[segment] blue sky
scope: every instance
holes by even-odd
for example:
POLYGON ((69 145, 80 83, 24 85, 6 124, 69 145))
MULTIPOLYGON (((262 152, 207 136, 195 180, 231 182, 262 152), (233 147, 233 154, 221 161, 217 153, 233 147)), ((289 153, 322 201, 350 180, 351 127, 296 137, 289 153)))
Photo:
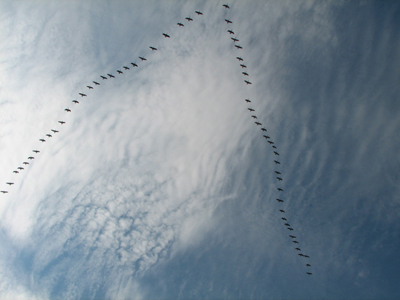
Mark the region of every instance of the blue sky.
POLYGON ((400 118, 398 113, 400 85, 399 25, 400 5, 394 1, 232 1, 225 10, 221 1, 41 1, 21 2, 3 1, 0 5, 1 20, 0 125, 0 185, 10 193, 0 195, 0 296, 4 299, 398 299, 399 233, 400 118), (284 215, 293 228, 302 252, 309 255, 309 259, 299 257, 288 231, 281 219, 284 215), (278 149, 272 149, 251 117, 250 106, 278 149), (32 155, 36 157, 18 174, 11 173, 32 155), (249 77, 244 77, 236 56, 243 57, 249 77), (243 49, 235 49, 231 36, 238 38, 243 49), (116 79, 102 80, 99 75, 114 74, 116 79), (274 170, 282 173, 283 183, 278 183, 274 170), (61 131, 49 138, 50 128, 61 131), (91 90, 92 80, 101 83, 91 90), (162 32, 171 34, 170 40, 163 37, 162 32), (229 25, 223 21, 226 17, 234 22, 229 25), (31 149, 42 151, 35 156, 31 149), (254 83, 245 85, 244 78, 254 83))

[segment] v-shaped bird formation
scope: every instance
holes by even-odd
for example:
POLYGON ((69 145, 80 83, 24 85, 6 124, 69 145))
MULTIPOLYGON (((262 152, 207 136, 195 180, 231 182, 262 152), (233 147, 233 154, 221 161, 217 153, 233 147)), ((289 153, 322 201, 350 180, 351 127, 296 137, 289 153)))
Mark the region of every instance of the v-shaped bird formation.
MULTIPOLYGON (((255 125, 260 127, 263 136, 272 148, 272 151, 275 156, 279 156, 278 148, 268 135, 264 134, 267 130, 259 120, 255 113, 256 111, 254 107, 248 107, 247 109, 250 113, 255 125)), ((283 176, 277 167, 274 171, 277 182, 277 196, 276 200, 278 205, 285 202, 283 195, 284 190, 278 185, 283 180, 283 176)), ((300 243, 297 237, 291 233, 288 237, 293 244, 295 244, 295 248, 300 259, 309 259, 310 257, 303 252, 300 247, 300 243)), ((240 41, 232 28, 228 28, 227 33, 229 34, 229 38, 233 41, 233 45, 239 52, 243 51, 243 47, 236 43, 240 41)), ((285 210, 279 207, 278 211, 284 215, 281 219, 285 228, 291 232, 295 230, 290 224, 285 210)), ((139 62, 130 62, 131 68, 125 65, 121 68, 128 72, 132 68, 139 68, 139 62)), ((245 60, 240 56, 235 57, 239 61, 240 70, 244 69, 248 70, 245 64, 245 60)), ((103 80, 114 79, 117 77, 111 73, 106 73, 107 76, 103 75, 98 76, 103 80)), ((54 136, 48 132, 45 138, 38 139, 43 143, 54 136)), ((13 172, 15 174, 19 174, 25 167, 18 166, 13 172)), ((227 19, 222 20, 229 26, 232 26, 233 21, 227 19)), ((252 85, 251 80, 244 79, 245 86, 252 85)), ((139 56, 138 58, 141 63, 147 61, 147 58, 139 56)), ((248 71, 241 71, 242 75, 250 78, 248 71)), ((184 19, 188 22, 192 22, 195 20, 189 16, 184 19)), ((124 75, 123 70, 117 69, 116 71, 118 75, 124 75)), ((171 39, 170 35, 166 33, 162 33, 164 38, 171 39)), ((31 151, 36 155, 40 154, 40 150, 35 149, 31 151)), ((75 99, 71 101, 75 106, 81 103, 75 99)), ((305 263, 306 268, 311 268, 311 264, 307 260, 305 263)), ((100 86, 101 84, 95 80, 91 82, 96 86, 100 86)), ((67 108, 63 109, 67 113, 71 113, 73 109, 67 108)), ((150 46, 151 52, 159 50, 156 47, 150 46)), ((49 130, 54 134, 59 133, 59 130, 55 129, 49 130)), ((10 187, 15 184, 13 182, 9 181, 5 183, 10 187)), ((178 27, 184 27, 185 23, 177 22, 178 27)), ((203 16, 203 13, 199 11, 195 11, 197 16, 203 16)), ((87 94, 79 92, 78 94, 82 97, 87 97, 87 94)), ((281 165, 281 161, 274 160, 276 166, 281 165)), ((226 9, 231 9, 228 4, 221 5, 226 9)), ((94 86, 89 85, 85 86, 90 90, 94 89, 94 86)), ((32 161, 36 158, 30 155, 27 159, 32 161)), ((60 120, 58 122, 61 126, 67 122, 60 120)), ((4 194, 8 194, 8 190, 1 190, 0 192, 4 194)), ((254 103, 249 99, 245 99, 245 103, 254 103)), ((21 163, 25 166, 30 164, 29 162, 25 161, 21 163)), ((307 270, 306 274, 311 275, 313 274, 307 270)))

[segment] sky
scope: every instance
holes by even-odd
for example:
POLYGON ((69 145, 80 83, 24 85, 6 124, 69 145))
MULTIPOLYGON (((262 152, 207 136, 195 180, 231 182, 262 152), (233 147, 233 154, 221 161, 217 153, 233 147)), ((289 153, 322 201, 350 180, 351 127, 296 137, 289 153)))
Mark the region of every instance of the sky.
POLYGON ((13 1, 0 1, 0 189, 8 192, 0 195, 0 299, 398 299, 400 295, 398 283, 400 233, 400 113, 400 4, 396 1, 276 1, 231 1, 227 10, 219 0, 185 1, 79 1, 47 0, 13 1), (281 217, 286 218, 293 231, 288 230, 281 217), (116 78, 101 79, 109 73, 116 78), (12 172, 23 166, 18 175, 12 172), (297 246, 289 234, 296 236, 297 246))

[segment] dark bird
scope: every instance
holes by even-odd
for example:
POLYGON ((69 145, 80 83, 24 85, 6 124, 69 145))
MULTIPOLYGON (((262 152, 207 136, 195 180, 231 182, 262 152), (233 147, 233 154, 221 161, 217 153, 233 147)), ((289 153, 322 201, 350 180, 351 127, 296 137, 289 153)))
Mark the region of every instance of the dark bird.
POLYGON ((266 135, 263 135, 264 138, 269 139, 270 137, 266 135))
POLYGON ((57 121, 61 124, 65 124, 67 122, 63 121, 57 121))
POLYGON ((149 48, 153 51, 157 51, 157 48, 150 46, 149 48))
POLYGON ((10 185, 10 186, 14 184, 13 182, 6 182, 6 184, 10 185))
POLYGON ((311 272, 307 272, 308 275, 312 275, 312 273, 311 272))
POLYGON ((304 257, 309 258, 309 256, 308 255, 304 255, 304 257))
POLYGON ((311 267, 311 265, 310 264, 306 264, 307 267, 311 267))
POLYGON ((53 135, 47 134, 46 135, 46 136, 51 138, 52 136, 53 135))
POLYGON ((39 139, 39 141, 44 142, 45 142, 47 141, 43 139, 39 139))
POLYGON ((275 149, 276 149, 276 146, 271 146, 275 149))
POLYGON ((67 108, 64 110, 67 112, 71 112, 71 110, 67 108))
POLYGON ((101 84, 95 81, 92 82, 96 85, 100 85, 101 84))
POLYGON ((195 11, 195 13, 199 15, 203 15, 203 13, 199 11, 195 11))
POLYGON ((75 100, 72 100, 73 103, 78 104, 79 104, 79 101, 75 100))
POLYGON ((267 141, 269 142, 268 143, 273 144, 275 143, 271 141, 267 141))
POLYGON ((283 210, 279 210, 280 212, 285 213, 285 211, 283 210))
POLYGON ((32 160, 36 158, 33 157, 32 156, 28 157, 28 159, 32 160))
POLYGON ((170 38, 170 36, 168 34, 164 33, 163 32, 163 36, 166 38, 170 38))
POLYGON ((252 115, 252 118, 256 119, 258 118, 254 115, 252 115))
POLYGON ((256 111, 254 109, 250 108, 247 109, 250 111, 256 111))
MULTIPOLYGON (((23 167, 19 167, 16 169, 20 170, 24 170, 24 168, 23 167)), ((20 173, 18 171, 15 173, 20 173)))
POLYGON ((60 131, 52 129, 50 130, 54 133, 58 133, 60 131))
POLYGON ((31 150, 35 153, 39 153, 41 151, 37 150, 31 150))
POLYGON ((4 194, 9 192, 7 191, 3 191, 5 190, 1 191, 0 192, 4 194))
POLYGON ((263 125, 259 122, 256 122, 254 123, 258 126, 259 126, 263 125))
POLYGON ((249 84, 253 84, 252 83, 246 80, 244 80, 245 83, 249 85, 249 84))
POLYGON ((279 191, 283 191, 283 189, 279 188, 276 189, 279 191))
POLYGON ((279 202, 285 202, 282 200, 277 198, 276 200, 279 202))
POLYGON ((122 74, 124 73, 120 70, 118 70, 116 71, 120 74, 122 74))
POLYGON ((238 39, 231 37, 231 39, 235 42, 240 41, 238 39))
POLYGON ((184 18, 188 21, 193 21, 193 19, 189 17, 184 18))
POLYGON ((252 100, 246 99, 245 100, 246 102, 250 103, 251 101, 252 100))
POLYGON ((138 67, 139 66, 135 63, 132 63, 130 64, 134 67, 138 67))
POLYGON ((228 33, 233 34, 235 33, 231 30, 227 30, 228 33))
POLYGON ((264 128, 261 128, 262 131, 268 131, 264 128))
POLYGON ((19 173, 19 171, 13 171, 13 173, 19 173))
POLYGON ((250 75, 246 72, 242 72, 243 75, 248 76, 250 75))
POLYGON ((28 165, 30 163, 28 162, 23 162, 24 165, 28 165))
POLYGON ((278 171, 275 171, 276 174, 282 174, 278 171))
POLYGON ((289 223, 285 223, 284 225, 290 227, 290 224, 289 223))
POLYGON ((244 60, 240 57, 236 57, 239 61, 243 61, 244 60))
POLYGON ((227 4, 223 4, 223 8, 224 7, 228 9, 230 8, 227 4))
POLYGON ((179 23, 177 23, 178 26, 183 27, 184 25, 185 24, 179 23))
POLYGON ((284 180, 280 177, 275 177, 280 181, 284 180))
POLYGON ((88 95, 81 93, 80 93, 78 94, 82 96, 83 97, 88 95))
POLYGON ((296 250, 301 251, 301 249, 299 248, 295 248, 296 250))
POLYGON ((100 76, 103 80, 107 80, 108 78, 104 76, 100 76))
POLYGON ((280 164, 280 162, 275 160, 273 161, 277 164, 280 164))
POLYGON ((111 78, 115 78, 115 76, 111 74, 108 73, 107 75, 111 78))
POLYGON ((139 57, 139 59, 143 60, 141 61, 146 61, 147 59, 143 57, 139 57))
POLYGON ((297 238, 295 236, 291 235, 289 236, 292 238, 297 238))
POLYGON ((227 19, 224 20, 228 23, 227 24, 231 23, 233 22, 227 19))
POLYGON ((287 221, 287 219, 283 217, 281 219, 285 221, 287 221))
POLYGON ((236 48, 239 49, 243 49, 243 47, 239 45, 235 45, 236 48))
POLYGON ((305 256, 301 253, 297 254, 300 256, 305 256))
POLYGON ((275 151, 274 152, 275 155, 279 155, 279 153, 275 151))
POLYGON ((88 86, 87 85, 88 89, 93 89, 93 87, 92 86, 88 86))
POLYGON ((122 67, 126 70, 130 70, 130 68, 126 66, 124 66, 122 67))
POLYGON ((293 243, 298 244, 300 242, 296 241, 292 241, 293 243))
POLYGON ((288 227, 287 229, 291 231, 293 231, 295 229, 288 227))
POLYGON ((243 64, 241 64, 239 65, 243 68, 247 68, 247 66, 243 64))

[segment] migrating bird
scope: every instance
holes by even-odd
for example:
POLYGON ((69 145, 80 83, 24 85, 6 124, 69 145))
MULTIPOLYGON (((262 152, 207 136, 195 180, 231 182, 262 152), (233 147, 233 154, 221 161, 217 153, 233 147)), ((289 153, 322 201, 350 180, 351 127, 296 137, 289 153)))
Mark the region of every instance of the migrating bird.
POLYGON ((93 89, 93 87, 92 86, 88 86, 87 85, 88 89, 93 89))
POLYGON ((258 118, 254 115, 252 115, 252 118, 256 119, 258 118))
POLYGON ((231 23, 233 22, 227 19, 224 20, 228 23, 227 24, 231 23))
POLYGON ((262 131, 268 131, 264 128, 261 128, 262 131))
POLYGON ((19 171, 13 171, 13 173, 19 173, 19 171))
POLYGON ((304 255, 304 257, 309 258, 309 256, 308 255, 304 255))
POLYGON ((132 63, 130 64, 134 67, 138 67, 139 66, 135 63, 132 63))
POLYGON ((14 184, 13 182, 6 182, 6 184, 10 185, 10 186, 14 184))
POLYGON ((312 273, 311 272, 307 272, 308 275, 312 275, 312 273))
POLYGON ((254 123, 258 126, 259 126, 263 125, 259 122, 256 122, 254 123))
POLYGON ((276 146, 271 146, 275 149, 276 149, 276 146))
POLYGON ((246 72, 242 72, 243 75, 248 76, 250 75, 246 72))
POLYGON ((65 124, 67 122, 63 121, 57 121, 61 124, 65 124))
POLYGON ((177 23, 178 26, 183 27, 184 25, 185 24, 179 23, 177 23))
POLYGON ((245 83, 249 85, 249 84, 253 84, 252 83, 246 80, 244 80, 245 83))
POLYGON ((273 144, 275 143, 271 141, 267 141, 269 142, 268 143, 273 144))
POLYGON ((285 223, 284 225, 290 227, 290 224, 289 223, 285 223))
POLYGON ((122 74, 124 73, 120 70, 118 70, 116 71, 120 74, 122 74))
POLYGON ((52 129, 50 130, 54 133, 58 133, 60 131, 52 129))
POLYGON ((286 228, 291 231, 295 230, 294 229, 290 227, 286 228))
POLYGON ((231 30, 227 30, 228 33, 233 34, 235 33, 231 30))
POLYGON ((275 177, 280 181, 284 180, 280 177, 275 177))
POLYGON ((300 242, 296 241, 291 241, 294 243, 298 244, 300 242))
POLYGON ((292 238, 296 238, 296 237, 292 235, 288 235, 292 238))
POLYGON ((0 191, 0 192, 4 194, 9 192, 7 191, 0 191))
POLYGON ((71 112, 71 110, 67 108, 64 110, 67 112, 71 112))
POLYGON ((280 162, 275 160, 273 161, 277 164, 280 164, 280 162))
POLYGON ((246 99, 245 100, 245 101, 250 103, 251 101, 252 100, 246 99))
POLYGON ((247 109, 250 111, 256 111, 254 109, 250 108, 247 109))
POLYGON ((305 256, 301 253, 297 254, 300 256, 305 256))
MULTIPOLYGON (((24 170, 24 168, 23 167, 19 167, 16 169, 20 170, 24 170)), ((16 173, 19 173, 17 170, 16 173)))
POLYGON ((274 152, 275 155, 279 155, 279 153, 275 151, 274 152))
POLYGON ((126 70, 130 70, 130 68, 126 66, 124 66, 122 67, 126 70))
POLYGON ((47 134, 46 135, 46 136, 51 138, 52 136, 53 135, 47 134))
POLYGON ((239 41, 239 40, 235 38, 230 38, 235 42, 239 41))
POLYGON ((283 191, 283 189, 281 188, 277 188, 278 191, 283 191))
POLYGON ((203 13, 199 11, 195 11, 195 13, 199 15, 203 15, 203 13))
POLYGON ((31 160, 34 159, 35 159, 35 158, 31 156, 27 158, 31 160))
POLYGON ((285 221, 287 221, 287 219, 283 217, 281 219, 285 221))
POLYGON ((247 66, 243 64, 241 64, 239 65, 243 68, 247 68, 247 66))
POLYGON ((115 78, 115 76, 111 74, 108 73, 107 75, 111 78, 115 78))
POLYGON ((285 213, 285 211, 283 210, 279 210, 280 212, 285 213))
POLYGON ((275 171, 276 174, 282 174, 278 171, 275 171))
POLYGON ((224 7, 228 9, 230 8, 227 4, 223 4, 223 8, 224 7))
POLYGON ((149 47, 152 51, 156 51, 158 49, 156 48, 151 46, 149 47))
POLYGON ((45 142, 47 141, 43 139, 39 139, 39 141, 44 142, 45 142))
POLYGON ((88 95, 81 93, 80 93, 78 94, 82 96, 83 97, 88 95))
POLYGON ((239 49, 243 49, 243 47, 239 45, 235 45, 236 48, 239 49))
POLYGON ((306 264, 307 267, 311 267, 311 265, 310 264, 306 264))
POLYGON ((37 150, 31 150, 35 153, 39 153, 41 151, 37 150))
POLYGON ((108 78, 104 76, 100 76, 103 80, 107 80, 108 78))
POLYGON ((189 21, 193 21, 193 19, 189 17, 184 18, 189 21))
POLYGON ((301 251, 301 249, 299 248, 295 248, 296 250, 301 251))
POLYGON ((285 202, 282 200, 277 198, 276 200, 279 202, 285 202))
POLYGON ((163 32, 163 36, 166 38, 170 38, 170 36, 168 34, 164 33, 163 32))
POLYGON ((243 61, 244 60, 240 57, 236 57, 239 61, 243 61))
POLYGON ((264 138, 269 139, 270 137, 266 135, 263 135, 264 138))
POLYGON ((139 57, 142 61, 146 61, 147 59, 143 57, 139 57))
POLYGON ((24 165, 28 165, 30 163, 28 162, 23 162, 24 165))
POLYGON ((100 85, 101 84, 95 81, 92 82, 96 85, 100 85))

